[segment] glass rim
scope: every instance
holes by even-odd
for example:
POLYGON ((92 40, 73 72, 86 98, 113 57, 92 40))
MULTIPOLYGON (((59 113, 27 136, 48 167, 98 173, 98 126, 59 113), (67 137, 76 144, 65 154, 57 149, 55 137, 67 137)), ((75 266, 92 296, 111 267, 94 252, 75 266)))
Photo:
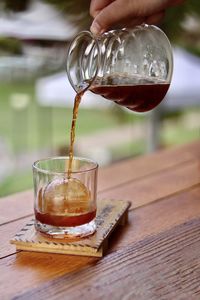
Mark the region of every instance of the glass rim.
MULTIPOLYGON (((36 166, 41 162, 59 160, 69 160, 69 156, 56 156, 54 157, 49 157, 41 159, 36 160, 32 165, 32 169, 44 174, 55 175, 68 174, 68 171, 52 171, 36 166)), ((74 155, 73 160, 77 160, 85 162, 90 163, 94 166, 92 166, 89 167, 84 170, 74 171, 72 170, 71 174, 80 174, 88 172, 95 170, 97 170, 99 166, 97 162, 96 162, 91 159, 81 157, 77 156, 75 156, 74 155)))

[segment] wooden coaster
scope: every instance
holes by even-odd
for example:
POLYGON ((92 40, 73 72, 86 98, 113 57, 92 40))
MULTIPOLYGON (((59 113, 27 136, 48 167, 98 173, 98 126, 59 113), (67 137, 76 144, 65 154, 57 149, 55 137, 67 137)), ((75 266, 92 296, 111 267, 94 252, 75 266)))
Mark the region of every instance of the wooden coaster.
POLYGON ((130 207, 130 203, 125 201, 119 200, 98 200, 97 218, 96 216, 97 231, 93 235, 86 238, 79 239, 75 239, 71 241, 67 239, 55 239, 46 237, 42 235, 35 230, 34 224, 34 220, 30 220, 30 222, 23 228, 15 236, 10 242, 11 244, 15 244, 17 250, 23 250, 32 251, 53 253, 70 254, 76 255, 89 256, 102 257, 107 247, 108 242, 108 238, 113 231, 117 225, 125 225, 127 221, 128 215, 128 208, 130 207))

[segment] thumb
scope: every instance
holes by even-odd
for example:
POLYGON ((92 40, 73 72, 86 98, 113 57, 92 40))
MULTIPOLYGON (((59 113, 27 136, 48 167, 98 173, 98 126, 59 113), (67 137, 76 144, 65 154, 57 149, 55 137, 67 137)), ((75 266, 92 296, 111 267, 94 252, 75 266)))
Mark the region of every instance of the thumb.
POLYGON ((92 33, 96 35, 100 34, 104 32, 111 27, 117 24, 122 23, 129 18, 134 17, 133 15, 133 11, 134 11, 133 7, 129 7, 130 5, 129 6, 130 1, 127 1, 126 5, 124 5, 124 2, 119 0, 117 1, 112 2, 98 13, 95 18, 90 28, 92 33))

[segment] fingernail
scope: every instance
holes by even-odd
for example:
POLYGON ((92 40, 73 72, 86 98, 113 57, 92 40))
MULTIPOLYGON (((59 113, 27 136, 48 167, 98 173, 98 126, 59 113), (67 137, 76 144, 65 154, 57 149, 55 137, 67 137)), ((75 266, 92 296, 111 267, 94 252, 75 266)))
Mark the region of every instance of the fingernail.
POLYGON ((101 27, 98 22, 94 21, 93 22, 90 28, 91 32, 95 35, 99 35, 105 31, 101 28, 101 27))

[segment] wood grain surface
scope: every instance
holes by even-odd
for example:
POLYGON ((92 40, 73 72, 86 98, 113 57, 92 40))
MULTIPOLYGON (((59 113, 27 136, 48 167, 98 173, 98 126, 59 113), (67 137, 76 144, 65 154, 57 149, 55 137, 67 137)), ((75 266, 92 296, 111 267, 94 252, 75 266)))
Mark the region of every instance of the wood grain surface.
MULTIPOLYGON (((129 213, 129 222, 127 226, 123 228, 119 228, 117 233, 113 235, 113 245, 110 243, 111 248, 118 249, 129 244, 129 242, 140 240, 152 234, 156 234, 164 230, 193 218, 200 216, 200 183, 199 187, 193 188, 172 197, 167 197, 161 201, 157 201, 149 205, 135 209, 132 209, 129 213)), ((2 258, 10 255, 16 253, 15 247, 8 241, 30 220, 30 216, 25 218, 15 221, 0 227, 1 244, 0 245, 0 258, 2 258)))
POLYGON ((55 279, 14 299, 35 299, 36 294, 38 299, 45 299, 47 296, 53 299, 114 299, 118 300, 137 299, 143 300, 150 299, 180 299, 184 300, 200 298, 200 286, 199 282, 200 276, 200 257, 199 253, 200 245, 200 219, 196 219, 180 225, 174 228, 152 237, 148 238, 112 253, 103 260, 99 261, 94 265, 69 275, 65 275, 55 279))
POLYGON ((107 255, 102 259, 55 254, 33 253, 24 251, 16 253, 15 247, 8 243, 12 236, 32 217, 33 209, 33 192, 29 191, 9 196, 0 200, 0 268, 1 272, 0 281, 0 299, 71 299, 109 299, 138 300, 149 299, 170 300, 178 299, 199 300, 200 272, 199 274, 200 242, 200 142, 198 141, 188 145, 177 147, 134 159, 123 161, 102 169, 99 173, 98 196, 99 200, 108 198, 129 200, 133 204, 129 213, 129 225, 120 229, 112 235, 107 255))

